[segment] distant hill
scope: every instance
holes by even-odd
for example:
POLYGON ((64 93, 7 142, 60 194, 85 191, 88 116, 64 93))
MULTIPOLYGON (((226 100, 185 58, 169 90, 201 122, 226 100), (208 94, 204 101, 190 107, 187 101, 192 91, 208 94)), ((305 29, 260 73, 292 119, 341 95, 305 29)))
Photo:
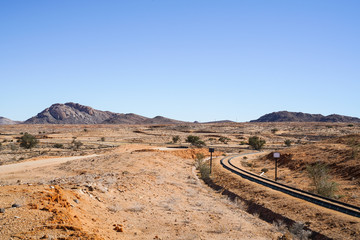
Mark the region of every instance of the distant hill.
POLYGON ((217 121, 203 122, 205 124, 214 124, 229 123, 236 123, 234 121, 228 120, 219 120, 217 121))
POLYGON ((141 124, 178 124, 183 122, 159 116, 153 118, 149 118, 131 113, 127 114, 108 112, 110 111, 103 111, 94 109, 88 106, 81 105, 77 103, 70 102, 63 104, 54 104, 44 110, 35 116, 29 119, 24 122, 26 124, 130 124, 134 125, 141 124))
POLYGON ((252 122, 360 122, 360 118, 346 116, 334 114, 326 116, 319 114, 310 114, 306 113, 298 112, 278 111, 280 112, 275 112, 264 115, 259 118, 260 119, 249 121, 252 122))
POLYGON ((12 120, 4 117, 0 117, 0 125, 10 125, 17 124, 20 122, 14 121, 12 120))

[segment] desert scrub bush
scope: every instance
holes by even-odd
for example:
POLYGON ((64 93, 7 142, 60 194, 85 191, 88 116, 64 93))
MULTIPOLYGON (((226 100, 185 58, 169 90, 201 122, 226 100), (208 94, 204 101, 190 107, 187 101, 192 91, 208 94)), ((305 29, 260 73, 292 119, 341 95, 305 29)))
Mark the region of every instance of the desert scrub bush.
POLYGON ((274 135, 277 131, 280 131, 276 128, 272 128, 274 129, 271 129, 271 131, 274 135))
POLYGON ((250 146, 256 150, 261 150, 266 143, 266 141, 265 140, 260 138, 257 136, 253 136, 249 138, 248 143, 250 146))
POLYGON ((104 142, 105 141, 105 137, 101 137, 100 141, 104 142))
POLYGON ((226 144, 231 140, 230 138, 226 137, 220 137, 218 140, 223 143, 226 144))
POLYGON ((16 144, 12 143, 10 144, 9 145, 11 150, 14 151, 18 150, 18 146, 16 144))
POLYGON ((135 203, 135 204, 131 206, 126 209, 125 210, 125 211, 130 212, 142 212, 145 208, 144 206, 138 203, 135 203))
POLYGON ((309 238, 312 233, 310 230, 304 230, 305 225, 301 222, 295 222, 289 229, 289 230, 293 237, 293 239, 304 240, 310 239, 309 238))
POLYGON ((200 167, 200 166, 205 163, 204 162, 205 155, 201 153, 197 153, 195 159, 195 166, 198 171, 200 167))
POLYGON ((284 144, 288 147, 290 147, 292 143, 292 141, 288 139, 284 141, 284 144))
POLYGON ((63 144, 61 144, 57 143, 52 146, 55 148, 63 148, 64 147, 63 144))
POLYGON ((81 141, 77 141, 75 137, 72 142, 73 148, 74 150, 78 150, 83 144, 81 141))
POLYGON ((172 142, 175 143, 179 142, 180 140, 180 136, 177 135, 172 137, 172 142))
POLYGON ((205 142, 204 142, 199 138, 201 137, 190 135, 189 135, 186 140, 186 142, 191 143, 191 145, 193 145, 197 147, 202 147, 206 145, 205 142))
POLYGON ((201 179, 205 180, 210 178, 210 168, 208 164, 203 163, 199 168, 199 172, 200 172, 201 179))
POLYGON ((201 153, 197 153, 196 155, 195 162, 195 166, 198 171, 199 169, 200 177, 200 178, 204 180, 209 178, 210 176, 210 168, 208 164, 204 161, 205 155, 201 153))
POLYGON ((245 141, 242 141, 241 140, 240 145, 246 145, 249 144, 245 141))
POLYGON ((319 162, 312 165, 308 165, 307 167, 307 171, 310 177, 315 188, 314 187, 314 192, 318 194, 326 197, 333 198, 337 188, 338 183, 330 181, 330 176, 328 172, 328 168, 326 164, 320 163, 319 162))
POLYGON ((34 147, 38 144, 39 141, 35 138, 36 137, 26 132, 24 135, 22 135, 19 142, 20 142, 20 146, 27 149, 30 149, 34 147))
POLYGON ((360 151, 360 144, 358 140, 354 138, 351 138, 348 142, 347 144, 350 148, 351 146, 351 158, 355 159, 358 158, 360 151))
POLYGON ((266 168, 262 168, 261 171, 262 172, 266 173, 267 171, 268 173, 268 169, 266 168))

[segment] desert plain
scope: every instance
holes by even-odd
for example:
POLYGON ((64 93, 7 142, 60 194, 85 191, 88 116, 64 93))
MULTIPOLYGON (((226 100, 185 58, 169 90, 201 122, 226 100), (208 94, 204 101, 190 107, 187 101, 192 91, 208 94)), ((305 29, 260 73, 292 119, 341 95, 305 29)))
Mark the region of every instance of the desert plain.
POLYGON ((28 125, 24 124, 0 125, 0 210, 0 239, 296 239, 360 239, 360 219, 324 208, 264 187, 233 174, 220 166, 220 160, 226 156, 245 154, 236 159, 239 167, 274 180, 274 162, 270 155, 276 151, 281 153, 278 170, 279 182, 308 191, 314 191, 306 166, 319 162, 326 164, 329 171, 329 180, 337 184, 336 190, 332 198, 355 205, 360 206, 360 124, 338 123, 215 123, 211 124, 136 125, 60 125, 54 124, 28 125), (196 165, 199 154, 203 154, 208 165, 209 147, 214 148, 211 182, 222 189, 216 189, 202 180, 196 165), (35 136, 39 143, 31 149, 20 148, 18 141, 25 132, 35 136), (266 141, 262 151, 256 151, 247 144, 250 136, 258 136, 266 141), (207 146, 196 147, 185 141, 189 135, 199 137, 207 146), (277 216, 274 221, 269 221, 268 214, 277 216), (236 198, 230 198, 231 194, 236 194, 236 198), (180 138, 174 143, 175 135, 180 138), (285 145, 286 139, 291 144, 285 145))

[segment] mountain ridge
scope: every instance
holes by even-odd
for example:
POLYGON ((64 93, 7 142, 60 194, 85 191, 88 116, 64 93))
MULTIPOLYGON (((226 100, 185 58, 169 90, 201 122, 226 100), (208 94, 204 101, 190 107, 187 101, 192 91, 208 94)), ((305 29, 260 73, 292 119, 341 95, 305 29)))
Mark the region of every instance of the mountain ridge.
POLYGON ((17 121, 12 120, 4 117, 0 117, 0 125, 12 125, 20 123, 17 121))
POLYGON ((103 111, 95 109, 91 107, 71 102, 69 102, 64 104, 56 103, 45 109, 39 113, 35 116, 30 118, 23 122, 25 124, 127 124, 131 125, 144 124, 175 124, 186 123, 184 122, 160 116, 153 117, 155 118, 150 118, 135 114, 131 113, 123 114, 125 113, 116 113, 108 111, 103 111))
POLYGON ((333 114, 326 116, 319 114, 312 114, 300 112, 299 112, 277 111, 279 112, 274 112, 266 114, 255 120, 251 120, 250 122, 350 122, 359 122, 360 124, 360 118, 353 117, 336 114, 333 114))

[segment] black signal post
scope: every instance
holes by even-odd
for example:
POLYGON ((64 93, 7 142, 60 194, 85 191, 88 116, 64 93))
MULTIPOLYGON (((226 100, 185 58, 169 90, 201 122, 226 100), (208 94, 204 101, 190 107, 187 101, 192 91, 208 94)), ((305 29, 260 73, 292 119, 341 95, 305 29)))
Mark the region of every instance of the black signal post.
POLYGON ((212 153, 214 152, 214 148, 209 148, 209 151, 211 155, 210 160, 210 174, 212 171, 212 153))
POLYGON ((277 177, 277 162, 280 157, 280 153, 278 152, 274 152, 273 154, 273 158, 275 158, 275 180, 276 182, 278 178, 277 177))

